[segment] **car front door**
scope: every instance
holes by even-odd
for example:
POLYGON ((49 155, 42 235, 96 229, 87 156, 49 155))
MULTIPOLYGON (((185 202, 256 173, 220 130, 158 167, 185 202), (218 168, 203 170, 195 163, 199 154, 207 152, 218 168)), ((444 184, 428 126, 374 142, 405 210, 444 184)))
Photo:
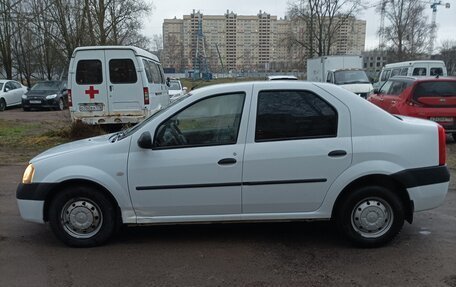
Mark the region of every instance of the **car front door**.
POLYGON ((241 214, 241 179, 247 119, 243 114, 247 114, 250 88, 227 94, 215 95, 195 100, 184 108, 166 118, 152 122, 143 128, 153 137, 153 148, 147 149, 138 146, 137 141, 140 135, 134 135, 130 149, 128 164, 129 188, 133 205, 139 222, 149 222, 158 217, 168 217, 170 221, 175 221, 177 216, 179 221, 217 220, 216 216, 237 215, 241 214))
POLYGON ((267 86, 256 84, 254 88, 244 160, 242 202, 243 213, 252 215, 257 214, 308 212, 316 210, 322 203, 329 188, 336 178, 350 165, 352 157, 352 148, 349 109, 330 94, 316 87, 306 90, 294 90, 290 87, 279 90, 268 90, 267 86))

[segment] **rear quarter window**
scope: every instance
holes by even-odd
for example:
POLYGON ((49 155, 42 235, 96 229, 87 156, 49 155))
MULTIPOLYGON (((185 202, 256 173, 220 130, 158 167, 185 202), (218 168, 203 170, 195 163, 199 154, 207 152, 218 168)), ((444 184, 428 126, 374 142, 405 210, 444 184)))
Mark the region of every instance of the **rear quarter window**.
POLYGON ((77 64, 76 73, 76 83, 80 85, 89 85, 100 84, 103 82, 102 69, 102 64, 100 60, 79 60, 77 64))
POLYGON ((436 75, 442 76, 443 74, 443 69, 440 67, 436 68, 430 68, 430 76, 438 76, 436 75))

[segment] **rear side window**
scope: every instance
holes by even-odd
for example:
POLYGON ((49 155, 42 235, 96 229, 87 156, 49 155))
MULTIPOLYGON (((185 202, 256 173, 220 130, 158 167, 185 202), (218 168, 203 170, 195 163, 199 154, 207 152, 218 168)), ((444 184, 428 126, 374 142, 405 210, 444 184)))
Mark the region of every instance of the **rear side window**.
POLYGON ((80 85, 87 85, 100 84, 103 82, 102 69, 102 64, 100 60, 80 60, 77 65, 76 74, 76 83, 80 85))
POLYGON ((436 75, 442 76, 443 74, 443 69, 439 67, 440 68, 430 68, 430 76, 438 76, 436 75))
POLYGON ((164 83, 164 79, 162 75, 161 71, 158 65, 152 62, 147 60, 143 60, 145 71, 146 69, 146 74, 149 83, 156 83, 154 84, 160 83, 164 83))
POLYGON ((415 76, 426 76, 426 73, 427 69, 423 67, 419 68, 414 68, 412 75, 415 76))
POLYGON ((400 74, 402 76, 407 76, 408 68, 402 68, 400 74))
POLYGON ((257 119, 256 118, 255 142, 301 139, 310 138, 333 137, 337 136, 337 130, 338 116, 335 108, 318 96, 308 91, 261 91, 258 96, 257 119))
POLYGON ((418 99, 420 97, 451 97, 456 96, 456 82, 434 81, 436 82, 424 82, 417 84, 414 93, 414 99, 418 99))
POLYGON ((137 81, 137 75, 135 66, 132 59, 113 59, 109 61, 109 66, 110 82, 115 84, 119 84, 136 83, 137 81))

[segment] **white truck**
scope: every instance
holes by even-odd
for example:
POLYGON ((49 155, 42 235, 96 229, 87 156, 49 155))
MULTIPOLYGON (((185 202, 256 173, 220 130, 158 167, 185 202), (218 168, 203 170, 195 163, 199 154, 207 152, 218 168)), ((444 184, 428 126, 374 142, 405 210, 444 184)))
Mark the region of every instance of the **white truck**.
POLYGON ((366 99, 373 89, 373 87, 363 69, 363 60, 362 56, 342 55, 344 56, 326 56, 309 59, 307 61, 307 80, 315 82, 326 82, 338 85, 345 89, 357 94, 366 99))

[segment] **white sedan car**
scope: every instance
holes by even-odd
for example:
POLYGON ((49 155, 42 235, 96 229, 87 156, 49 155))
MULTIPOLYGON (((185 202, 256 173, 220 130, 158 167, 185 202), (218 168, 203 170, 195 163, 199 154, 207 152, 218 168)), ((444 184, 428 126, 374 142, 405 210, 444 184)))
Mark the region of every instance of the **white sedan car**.
POLYGON ((297 81, 266 81, 211 86, 196 90, 126 131, 65 144, 46 151, 30 161, 16 195, 21 216, 26 220, 42 223, 48 222, 55 235, 70 246, 92 246, 104 243, 111 237, 120 224, 174 224, 178 223, 313 220, 334 220, 342 233, 353 242, 365 246, 379 246, 392 240, 400 231, 405 221, 412 222, 414 212, 435 208, 442 204, 449 187, 449 173, 445 163, 445 130, 436 123, 419 119, 393 116, 365 100, 335 85, 297 81))
POLYGON ((22 96, 27 92, 27 88, 22 85, 18 82, 13 80, 0 80, 0 111, 4 111, 8 107, 17 105, 21 105, 22 100, 22 96))
POLYGON ((187 91, 187 88, 182 86, 182 84, 180 80, 172 79, 168 81, 169 84, 168 91, 170 98, 171 101, 174 101, 185 95, 187 91))

